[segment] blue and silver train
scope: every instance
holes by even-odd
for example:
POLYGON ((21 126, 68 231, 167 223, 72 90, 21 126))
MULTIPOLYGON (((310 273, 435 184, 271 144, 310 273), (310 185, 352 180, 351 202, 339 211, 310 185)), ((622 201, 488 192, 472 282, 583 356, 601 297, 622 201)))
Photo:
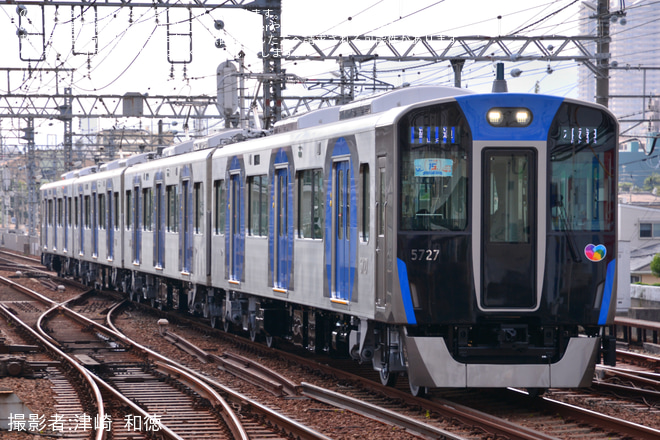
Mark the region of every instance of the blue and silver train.
POLYGON ((384 384, 393 384, 398 376, 407 375, 412 393, 419 394, 429 387, 581 387, 589 384, 602 350, 603 327, 612 322, 616 304, 617 156, 618 125, 614 116, 603 106, 560 97, 510 93, 475 94, 462 89, 429 86, 406 88, 281 122, 272 135, 257 137, 235 130, 209 138, 77 171, 41 187, 43 263, 63 275, 81 277, 87 284, 119 289, 135 301, 147 301, 159 308, 177 308, 229 330, 244 330, 253 338, 282 338, 313 351, 341 353, 372 364, 384 384))

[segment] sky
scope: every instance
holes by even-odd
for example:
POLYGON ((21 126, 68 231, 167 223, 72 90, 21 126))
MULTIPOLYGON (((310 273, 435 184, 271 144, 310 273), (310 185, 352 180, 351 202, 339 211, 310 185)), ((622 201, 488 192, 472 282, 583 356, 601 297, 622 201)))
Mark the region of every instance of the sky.
MULTIPOLYGON (((56 83, 53 74, 12 73, 8 85, 6 73, 0 71, 0 93, 52 94, 64 87, 72 87, 74 94, 123 94, 127 92, 187 96, 216 94, 216 68, 220 63, 237 58, 244 51, 247 71, 261 73, 262 63, 258 56, 262 48, 262 20, 260 15, 246 10, 227 9, 201 10, 171 9, 168 16, 167 9, 98 7, 97 9, 64 6, 44 8, 43 32, 40 6, 29 6, 26 15, 19 18, 15 5, 1 5, 0 12, 0 68, 51 68, 58 66, 76 70, 56 83), (21 41, 17 35, 19 24, 30 35, 21 41), (39 62, 42 50, 42 37, 45 42, 45 60, 39 62), (222 20, 225 28, 218 30, 214 25, 217 20, 222 20), (224 47, 216 48, 216 40, 222 40, 224 47)), ((311 0, 282 0, 282 35, 367 35, 379 37, 441 35, 448 37, 515 35, 535 36, 548 35, 577 36, 579 2, 574 0, 521 0, 497 2, 490 0, 337 0, 330 2, 311 0)), ((577 64, 571 61, 559 63, 536 62, 504 63, 510 92, 533 92, 537 86, 541 93, 577 97, 577 64), (524 72, 514 79, 508 74, 516 68, 524 72)), ((454 77, 448 62, 439 63, 417 62, 389 63, 377 62, 377 78, 396 87, 404 83, 453 85, 454 77)), ((479 92, 490 92, 496 67, 490 62, 467 62, 463 70, 463 86, 479 92)), ((305 78, 335 78, 339 67, 334 61, 284 61, 283 66, 287 72, 305 78)), ((62 126, 58 121, 36 120, 38 143, 54 144, 62 141, 62 126)), ((0 120, 0 128, 8 144, 15 142, 6 132, 20 125, 20 120, 0 120)), ((292 85, 284 92, 298 95, 324 93, 316 89, 292 85)), ((132 126, 137 121, 103 119, 100 126, 132 126)), ((367 77, 373 77, 374 63, 364 63, 362 73, 367 77)), ((249 94, 256 92, 258 85, 253 80, 247 84, 249 94)), ((284 51, 291 50, 290 42, 285 42, 284 51)), ((74 132, 82 128, 74 123, 74 132)))

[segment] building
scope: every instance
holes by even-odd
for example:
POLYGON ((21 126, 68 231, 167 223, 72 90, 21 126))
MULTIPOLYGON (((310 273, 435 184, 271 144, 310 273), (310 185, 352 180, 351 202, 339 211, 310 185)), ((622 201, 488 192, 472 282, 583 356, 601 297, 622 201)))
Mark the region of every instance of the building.
POLYGON ((627 243, 630 250, 630 282, 635 283, 653 284, 660 283, 660 279, 651 274, 650 265, 651 261, 656 254, 660 253, 660 209, 656 207, 643 206, 626 204, 619 204, 619 243, 627 243))

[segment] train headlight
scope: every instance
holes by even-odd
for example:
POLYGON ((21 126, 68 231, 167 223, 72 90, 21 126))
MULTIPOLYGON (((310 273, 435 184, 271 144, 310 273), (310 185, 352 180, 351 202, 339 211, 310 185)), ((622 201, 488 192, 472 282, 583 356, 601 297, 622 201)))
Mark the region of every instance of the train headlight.
POLYGON ((491 125, 495 126, 499 126, 503 123, 504 119, 503 114, 500 110, 495 109, 488 111, 488 120, 491 125))
POLYGON ((491 108, 487 113, 487 119, 489 124, 495 127, 525 127, 531 124, 533 117, 532 112, 526 108, 491 108))
POLYGON ((525 109, 521 109, 516 112, 516 120, 519 125, 523 126, 527 126, 531 121, 531 114, 529 110, 525 109))

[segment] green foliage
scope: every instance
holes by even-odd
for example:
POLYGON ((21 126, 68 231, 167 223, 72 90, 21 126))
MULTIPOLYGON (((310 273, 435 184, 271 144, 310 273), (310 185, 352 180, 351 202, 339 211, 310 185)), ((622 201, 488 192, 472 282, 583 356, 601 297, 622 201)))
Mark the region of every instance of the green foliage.
POLYGON ((650 264, 650 268, 653 275, 657 277, 660 277, 660 254, 656 254, 653 258, 650 264))
POLYGON ((650 191, 654 188, 660 186, 660 174, 656 173, 652 173, 651 175, 644 179, 644 186, 643 188, 648 191, 650 191))
POLYGON ((619 182, 619 191, 622 192, 630 192, 631 188, 632 190, 633 183, 631 182, 619 182))

